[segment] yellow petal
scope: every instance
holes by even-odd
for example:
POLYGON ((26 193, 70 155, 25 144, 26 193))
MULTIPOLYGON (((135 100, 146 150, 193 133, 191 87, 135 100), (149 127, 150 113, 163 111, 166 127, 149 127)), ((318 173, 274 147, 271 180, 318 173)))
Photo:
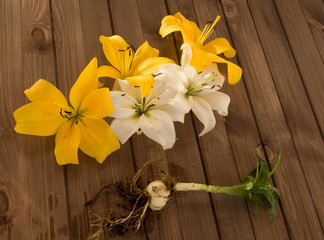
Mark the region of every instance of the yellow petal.
POLYGON ((102 88, 104 85, 101 81, 98 81, 98 88, 102 88))
POLYGON ((113 107, 111 102, 110 93, 108 88, 101 88, 96 90, 95 90, 87 95, 82 102, 79 109, 80 114, 84 116, 89 118, 100 119, 105 117, 113 113, 113 107))
POLYGON ((122 55, 120 51, 122 50, 126 50, 129 46, 125 40, 121 37, 117 35, 115 35, 110 37, 100 36, 99 40, 103 46, 103 50, 106 57, 110 64, 120 71, 122 67, 121 64, 123 64, 124 60, 124 56, 122 55))
POLYGON ((228 66, 228 81, 229 83, 234 85, 235 84, 241 79, 242 75, 242 69, 238 66, 237 65, 230 62, 218 56, 214 56, 213 62, 220 63, 226 63, 228 66))
POLYGON ((72 121, 69 121, 62 125, 62 126, 58 131, 55 140, 55 148, 54 152, 56 157, 56 160, 59 165, 72 164, 78 164, 78 148, 80 143, 81 137, 80 131, 78 126, 77 124, 73 124, 72 121))
POLYGON ((74 109, 78 109, 82 101, 85 97, 87 95, 91 92, 97 89, 98 89, 98 85, 97 64, 97 59, 95 58, 94 57, 82 72, 77 80, 71 89, 69 98, 71 103, 74 108, 74 109))
POLYGON ((154 79, 152 74, 147 74, 149 75, 141 75, 129 77, 125 78, 125 80, 132 84, 140 87, 142 92, 142 97, 148 96, 149 95, 153 92, 154 88, 154 79))
POLYGON ((14 117, 16 122, 15 131, 22 134, 25 134, 41 136, 47 136, 54 135, 58 130, 63 123, 67 121, 67 120, 63 118, 60 114, 60 108, 48 101, 44 101, 40 100, 23 106, 14 112, 14 117))
POLYGON ((152 73, 160 66, 167 63, 174 63, 174 61, 168 58, 162 57, 154 57, 146 59, 139 64, 137 66, 134 71, 132 75, 135 76, 139 75, 150 74, 152 73))
POLYGON ((188 20, 179 12, 173 16, 169 15, 163 18, 161 22, 161 26, 159 32, 162 37, 164 37, 169 34, 176 31, 181 31, 183 38, 184 42, 193 41, 197 41, 201 33, 201 32, 198 27, 194 22, 188 20))
POLYGON ((177 18, 174 16, 168 15, 163 18, 161 22, 161 26, 159 32, 159 33, 163 38, 169 34, 176 31, 181 31, 181 28, 177 18))
POLYGON ((198 27, 195 22, 191 21, 190 21, 183 16, 180 12, 179 12, 175 14, 175 17, 180 20, 177 20, 180 22, 181 32, 183 37, 183 41, 185 42, 189 42, 191 41, 195 42, 198 41, 199 37, 200 37, 201 33, 200 29, 198 27))
POLYGON ((109 77, 114 79, 118 79, 121 78, 121 75, 119 71, 115 68, 111 66, 105 66, 107 65, 99 67, 98 72, 98 77, 109 77))
POLYGON ((119 149, 120 145, 117 138, 110 127, 107 122, 102 119, 91 119, 84 117, 81 123, 78 124, 82 137, 80 145, 80 149, 85 153, 90 156, 94 158, 100 163, 101 163, 106 159, 109 154, 119 149))
POLYGON ((216 39, 215 39, 203 46, 202 49, 203 50, 207 52, 212 53, 218 55, 222 53, 228 58, 231 58, 235 56, 236 52, 231 46, 226 38, 218 38, 216 39))
POLYGON ((53 85, 47 81, 42 79, 40 79, 30 88, 24 91, 25 95, 27 96, 30 101, 45 100, 58 103, 59 104, 67 107, 67 103, 66 99, 62 93, 53 85))
POLYGON ((144 61, 146 59, 153 57, 158 57, 160 51, 150 46, 146 40, 139 48, 136 52, 131 66, 131 71, 132 73, 137 66, 137 65, 144 61))
POLYGON ((196 68, 197 72, 201 72, 209 67, 212 62, 215 55, 204 51, 197 47, 196 45, 192 44, 191 45, 192 53, 192 57, 190 63, 190 65, 196 68))

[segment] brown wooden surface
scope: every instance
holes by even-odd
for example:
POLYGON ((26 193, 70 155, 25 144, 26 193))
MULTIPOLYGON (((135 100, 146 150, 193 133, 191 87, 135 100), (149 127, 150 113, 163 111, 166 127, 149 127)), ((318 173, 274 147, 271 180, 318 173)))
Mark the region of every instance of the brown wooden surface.
MULTIPOLYGON (((269 165, 273 167, 279 149, 283 154, 282 162, 271 182, 280 189, 281 194, 276 221, 272 224, 267 220, 267 209, 256 216, 252 214, 253 206, 246 201, 223 195, 212 195, 196 192, 177 195, 170 205, 161 211, 155 213, 149 212, 141 230, 136 234, 128 232, 121 236, 105 232, 101 239, 150 239, 154 240, 189 239, 323 239, 324 217, 324 146, 323 142, 324 118, 324 5, 322 0, 110 0, 0 0, 0 149, 0 239, 84 239, 95 230, 89 225, 92 218, 91 211, 104 216, 120 200, 119 195, 113 192, 107 193, 90 207, 84 207, 84 203, 94 196, 102 187, 110 183, 130 182, 134 174, 146 161, 159 158, 164 161, 155 163, 144 170, 140 182, 142 186, 158 177, 160 169, 164 169, 178 180, 223 185, 237 184, 255 165, 254 152, 266 153, 269 165), (54 137, 40 137, 21 135, 14 132, 13 111, 28 102, 22 92, 40 78, 46 79, 57 86, 66 96, 81 71, 93 57, 97 57, 100 65, 107 63, 98 39, 100 35, 119 34, 137 49, 146 39, 152 47, 160 49, 160 55, 169 57, 178 63, 181 34, 172 34, 163 40, 158 33, 163 16, 179 12, 202 27, 218 15, 222 17, 212 37, 226 37, 238 52, 233 60, 243 68, 243 79, 235 86, 224 85, 223 89, 231 98, 228 117, 222 118, 218 116, 215 129, 202 137, 196 137, 203 127, 193 114, 187 114, 184 124, 176 123, 177 142, 171 150, 163 151, 161 146, 142 135, 135 135, 118 151, 114 153, 101 165, 83 153, 79 153, 80 166, 57 166, 54 155, 54 137)), ((107 86, 112 86, 112 82, 106 81, 107 86)))

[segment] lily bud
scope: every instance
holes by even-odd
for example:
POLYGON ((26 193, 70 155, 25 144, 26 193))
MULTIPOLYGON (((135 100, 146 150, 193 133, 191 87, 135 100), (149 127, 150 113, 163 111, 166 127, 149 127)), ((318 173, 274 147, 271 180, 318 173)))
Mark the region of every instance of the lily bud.
POLYGON ((147 186, 146 190, 149 194, 151 198, 150 201, 149 207, 154 211, 157 211, 162 209, 166 204, 169 199, 170 198, 168 198, 171 192, 167 188, 165 184, 161 181, 159 180, 157 180, 152 182, 147 186))

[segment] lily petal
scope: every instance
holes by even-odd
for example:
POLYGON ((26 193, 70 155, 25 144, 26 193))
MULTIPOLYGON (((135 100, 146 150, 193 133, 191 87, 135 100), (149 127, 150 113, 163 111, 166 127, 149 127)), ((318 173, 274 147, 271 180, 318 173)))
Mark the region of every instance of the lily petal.
POLYGON ((241 79, 242 75, 242 69, 238 66, 218 56, 214 56, 213 62, 220 63, 226 63, 228 66, 228 82, 233 85, 235 84, 241 79))
POLYGON ((109 78, 117 79, 121 78, 121 73, 115 68, 111 66, 107 66, 105 65, 98 68, 98 77, 111 77, 109 78))
POLYGON ((142 92, 141 88, 137 85, 133 83, 132 84, 130 83, 126 80, 121 80, 119 79, 117 80, 121 90, 125 93, 138 102, 140 102, 142 98, 142 92))
POLYGON ((71 89, 69 98, 71 103, 74 108, 74 109, 78 109, 82 101, 85 97, 87 95, 91 92, 97 89, 98 89, 98 85, 97 64, 97 59, 95 58, 94 57, 82 72, 77 80, 71 89))
POLYGON ((176 96, 178 92, 184 89, 183 85, 181 85, 182 80, 181 79, 181 78, 185 78, 184 74, 180 71, 171 71, 173 70, 177 70, 172 68, 167 71, 162 72, 155 77, 155 88, 153 92, 149 97, 148 95, 148 101, 155 98, 155 100, 154 104, 157 105, 162 105, 167 103, 176 96))
POLYGON ((134 57, 131 68, 130 72, 133 72, 137 65, 144 61, 146 59, 153 57, 158 57, 160 51, 150 46, 146 40, 138 49, 135 54, 134 57))
POLYGON ((190 64, 192 66, 198 71, 196 72, 201 72, 208 68, 213 61, 215 55, 204 51, 202 50, 194 44, 191 44, 192 54, 192 56, 190 64))
POLYGON ((172 120, 173 121, 177 121, 183 123, 184 123, 184 120, 185 114, 189 112, 190 111, 190 107, 188 102, 184 96, 184 94, 178 94, 175 98, 170 101, 169 102, 169 103, 164 105, 160 107, 160 109, 168 113, 172 120))
POLYGON ((47 136, 54 135, 66 120, 60 114, 60 108, 52 103, 48 101, 38 100, 40 101, 33 102, 23 106, 14 112, 14 117, 16 122, 15 131, 22 134, 27 134, 41 136, 47 136))
POLYGON ((114 119, 111 124, 111 127, 115 133, 120 142, 123 144, 139 129, 139 118, 135 118, 131 117, 130 118, 118 119, 114 119))
POLYGON ((217 38, 206 44, 202 46, 202 50, 218 55, 222 53, 228 58, 231 58, 235 56, 236 54, 236 53, 235 49, 233 49, 227 39, 223 38, 217 38))
MULTIPOLYGON (((164 79, 164 82, 171 82, 171 84, 176 86, 175 87, 179 90, 177 91, 183 91, 184 86, 188 85, 188 79, 183 69, 183 68, 176 64, 169 63, 162 65, 154 72, 153 71, 153 75, 156 75, 154 79, 164 79)), ((157 85, 157 83, 154 84, 157 85)))
POLYGON ((180 25, 178 21, 179 21, 175 16, 169 15, 163 18, 161 22, 161 26, 159 30, 159 33, 162 37, 163 38, 171 33, 178 31, 181 31, 181 29, 180 25))
POLYGON ((142 98, 151 94, 154 88, 154 79, 152 74, 147 74, 149 75, 141 75, 129 77, 125 78, 125 80, 132 84, 134 85, 132 86, 139 86, 141 90, 142 94, 142 98))
POLYGON ((198 119, 203 123, 204 127, 203 131, 198 136, 202 136, 207 133, 213 129, 216 123, 216 119, 215 118, 211 107, 208 102, 203 99, 203 98, 195 96, 190 96, 189 99, 189 103, 192 109, 192 110, 198 119))
POLYGON ((228 107, 230 102, 230 98, 228 95, 221 92, 215 92, 204 96, 203 98, 209 103, 213 110, 219 111, 218 112, 219 114, 223 116, 227 116, 228 114, 228 107))
POLYGON ((175 64, 174 61, 168 58, 162 57, 152 57, 147 59, 146 59, 137 65, 135 69, 134 68, 133 76, 148 74, 152 74, 159 66, 169 63, 171 63, 175 64))
POLYGON ((62 125, 62 126, 58 131, 55 140, 55 148, 54 152, 56 157, 57 162, 59 165, 72 164, 77 164, 79 163, 78 158, 78 148, 80 143, 81 137, 80 131, 78 126, 77 125, 72 123, 72 121, 69 121, 62 125))
POLYGON ((111 97, 111 101, 115 111, 110 116, 110 117, 117 118, 127 118, 133 116, 135 113, 135 109, 131 107, 137 102, 127 93, 126 93, 119 91, 112 91, 111 93, 110 91, 111 97))
POLYGON ((47 81, 42 79, 40 79, 30 88, 25 90, 24 92, 28 99, 33 102, 36 101, 41 100, 45 100, 65 106, 68 106, 66 99, 62 93, 53 85, 47 81))
POLYGON ((111 102, 110 93, 108 88, 101 88, 93 91, 86 96, 82 102, 80 106, 79 110, 81 114, 88 118, 100 119, 105 117, 113 113, 114 111, 113 106, 111 102))
POLYGON ((105 120, 101 119, 92 119, 84 117, 78 125, 82 137, 79 148, 85 153, 90 156, 96 159, 100 164, 106 159, 108 155, 120 148, 120 145, 116 136, 111 128, 105 120))
POLYGON ((149 111, 148 115, 143 115, 141 116, 139 121, 140 127, 144 134, 148 137, 162 145, 163 149, 165 150, 173 147, 173 146, 175 142, 175 131, 172 119, 171 118, 166 112, 159 110, 153 110, 149 111))
POLYGON ((124 62, 124 57, 120 52, 120 50, 126 50, 129 46, 125 40, 121 37, 117 35, 114 35, 110 37, 100 36, 99 40, 103 46, 103 50, 106 57, 110 64, 120 71, 122 67, 120 64, 124 62))
POLYGON ((183 37, 183 41, 186 42, 191 39, 191 40, 196 41, 198 40, 201 34, 201 32, 197 25, 193 22, 188 20, 179 12, 172 16, 167 16, 162 19, 161 24, 160 30, 159 32, 162 37, 164 37, 169 34, 176 31, 181 31, 183 37))
POLYGON ((197 80, 193 82, 193 85, 195 85, 207 79, 209 79, 206 83, 206 85, 202 88, 203 92, 202 90, 201 94, 208 94, 212 92, 214 92, 218 90, 222 87, 225 80, 225 78, 218 70, 217 64, 213 63, 206 69, 206 70, 199 74, 197 76, 194 80, 197 80))

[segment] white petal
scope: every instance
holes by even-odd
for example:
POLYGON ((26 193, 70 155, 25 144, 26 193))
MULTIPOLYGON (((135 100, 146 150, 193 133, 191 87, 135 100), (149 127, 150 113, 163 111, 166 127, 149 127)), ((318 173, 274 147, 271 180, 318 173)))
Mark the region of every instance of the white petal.
POLYGON ((171 118, 166 112, 159 110, 150 110, 147 115, 143 115, 141 116, 139 121, 141 130, 142 130, 145 135, 155 141, 162 145, 163 149, 168 149, 172 147, 174 145, 175 141, 175 131, 172 119, 171 118))
POLYGON ((147 97, 147 102, 150 101, 154 101, 155 106, 156 105, 161 105, 166 104, 169 100, 175 98, 178 92, 179 91, 185 91, 185 87, 184 86, 183 81, 186 81, 186 77, 184 73, 183 72, 182 68, 174 64, 165 64, 160 67, 160 70, 158 75, 154 77, 155 83, 154 91, 151 95, 147 97))
POLYGON ((125 80, 122 80, 118 79, 119 84, 122 91, 128 93, 133 99, 137 100, 141 99, 142 94, 141 92, 141 88, 139 86, 135 86, 132 84, 131 84, 125 80))
POLYGON ((192 109, 192 110, 199 120, 203 123, 204 127, 203 131, 198 136, 202 136, 213 129, 216 123, 216 121, 211 107, 208 102, 203 99, 203 98, 196 96, 190 96, 189 99, 189 103, 192 109))
POLYGON ((181 59, 181 66, 184 67, 189 66, 191 61, 192 55, 192 51, 191 47, 189 43, 183 43, 181 47, 182 54, 181 59))
POLYGON ((135 110, 133 107, 136 102, 128 93, 126 93, 119 91, 111 91, 110 94, 112 104, 114 109, 114 113, 110 115, 110 117, 117 118, 127 118, 135 114, 135 110))
POLYGON ((206 79, 215 74, 216 74, 216 77, 212 78, 207 82, 212 82, 220 87, 222 87, 223 83, 224 83, 225 77, 219 72, 218 67, 216 63, 212 63, 208 68, 201 73, 199 75, 202 80, 206 79))
POLYGON ((139 118, 135 118, 129 117, 131 118, 119 119, 114 119, 111 124, 111 127, 117 137, 122 144, 124 144, 139 128, 139 118))
POLYGON ((179 94, 177 94, 177 96, 169 102, 169 103, 162 106, 159 108, 167 112, 173 121, 178 121, 182 123, 184 123, 184 118, 185 114, 189 112, 191 108, 190 107, 187 99, 185 98, 183 93, 179 94))
POLYGON ((213 110, 219 111, 218 112, 219 114, 223 116, 227 116, 228 114, 228 108, 230 101, 230 97, 226 94, 219 92, 215 92, 204 96, 202 97, 209 103, 213 110))

